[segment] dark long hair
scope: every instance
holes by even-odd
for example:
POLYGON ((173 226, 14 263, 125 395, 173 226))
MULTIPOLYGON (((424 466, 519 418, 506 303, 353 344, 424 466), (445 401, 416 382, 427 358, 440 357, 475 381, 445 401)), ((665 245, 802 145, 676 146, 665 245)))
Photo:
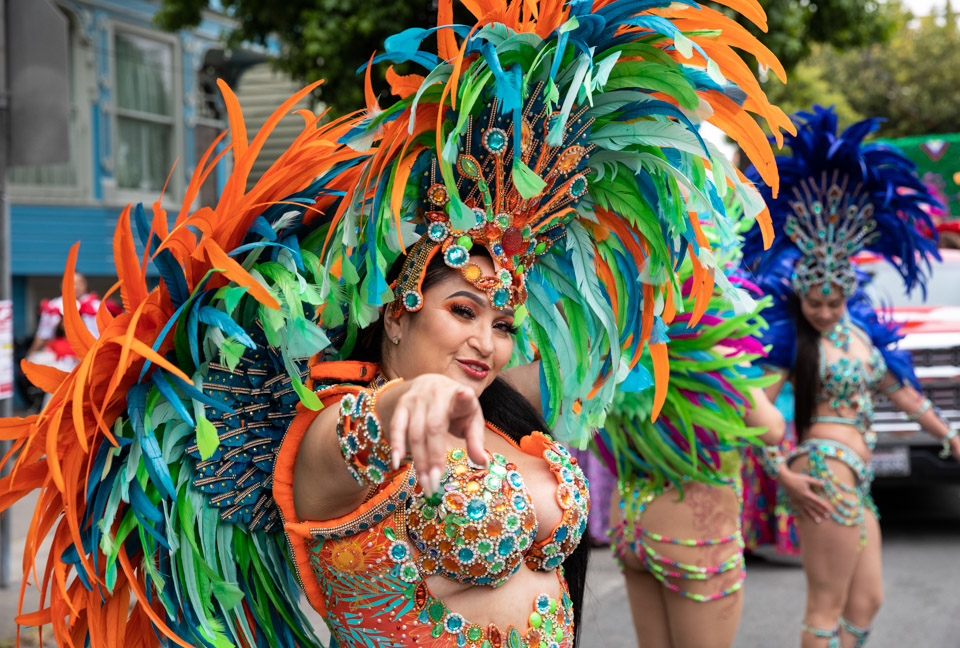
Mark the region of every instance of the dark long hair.
POLYGON ((789 305, 793 312, 796 331, 796 354, 791 377, 794 385, 795 416, 794 420, 798 441, 802 438, 810 426, 820 387, 819 365, 820 357, 820 333, 814 328, 803 314, 801 307, 801 298, 794 294, 789 297, 789 305))
MULTIPOLYGON (((518 445, 522 438, 536 431, 547 432, 547 425, 536 407, 499 375, 478 397, 486 421, 503 432, 518 445)), ((578 645, 583 609, 583 603, 589 554, 589 542, 584 538, 562 564, 574 610, 575 637, 574 646, 578 645)), ((382 318, 390 316, 387 307, 379 320, 359 333, 355 347, 350 355, 350 360, 381 363, 384 330, 382 318)), ((421 288, 423 293, 454 271, 442 262, 442 255, 437 254, 427 266, 421 288)), ((387 281, 392 282, 400 273, 404 257, 400 257, 387 274, 387 281)), ((405 313, 404 316, 416 317, 418 313, 405 313)))

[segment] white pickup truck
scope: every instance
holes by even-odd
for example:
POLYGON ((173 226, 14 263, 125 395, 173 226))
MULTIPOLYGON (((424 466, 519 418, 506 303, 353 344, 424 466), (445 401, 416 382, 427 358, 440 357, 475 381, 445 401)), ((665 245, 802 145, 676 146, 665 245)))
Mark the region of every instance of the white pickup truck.
MULTIPOLYGON (((902 281, 898 273, 888 264, 872 259, 859 260, 858 267, 872 275, 873 279, 868 291, 880 310, 885 310, 903 325, 901 347, 912 352, 917 375, 927 396, 954 425, 960 425, 960 250, 942 249, 943 263, 934 263, 932 275, 927 284, 926 301, 918 289, 910 297, 903 294, 902 281)), ((940 443, 922 431, 882 397, 876 404, 875 428, 878 434, 878 441, 872 464, 878 480, 945 481, 960 483, 960 462, 939 460, 940 443)))

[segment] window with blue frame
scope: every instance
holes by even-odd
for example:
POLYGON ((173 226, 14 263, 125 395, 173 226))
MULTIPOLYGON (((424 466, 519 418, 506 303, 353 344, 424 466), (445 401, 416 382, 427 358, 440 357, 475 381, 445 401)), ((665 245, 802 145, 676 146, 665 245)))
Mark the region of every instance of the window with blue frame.
POLYGON ((116 182, 119 189, 158 193, 162 190, 173 163, 174 123, 176 106, 174 88, 174 52, 171 42, 151 38, 117 29, 114 36, 116 112, 116 182))

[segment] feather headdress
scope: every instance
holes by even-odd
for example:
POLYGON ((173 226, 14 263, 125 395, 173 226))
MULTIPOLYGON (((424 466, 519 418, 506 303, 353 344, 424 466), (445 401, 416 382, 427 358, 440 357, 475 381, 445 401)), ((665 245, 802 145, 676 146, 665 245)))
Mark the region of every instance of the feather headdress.
POLYGON ((757 168, 748 169, 747 176, 756 182, 768 206, 775 231, 780 235, 765 253, 765 235, 755 226, 748 231, 743 249, 744 265, 761 275, 787 257, 795 261, 791 283, 798 294, 817 286, 827 293, 835 282, 848 298, 858 285, 850 258, 863 249, 881 256, 898 269, 908 291, 924 283, 930 259, 938 259, 936 241, 922 235, 921 226, 932 228, 928 208, 939 203, 915 174, 915 165, 892 146, 884 144, 865 144, 862 140, 879 128, 880 119, 868 119, 854 124, 841 133, 837 133, 837 118, 833 110, 815 106, 812 113, 800 112, 796 114, 797 134, 785 137, 791 153, 777 158, 780 175, 780 186, 768 186, 757 168))

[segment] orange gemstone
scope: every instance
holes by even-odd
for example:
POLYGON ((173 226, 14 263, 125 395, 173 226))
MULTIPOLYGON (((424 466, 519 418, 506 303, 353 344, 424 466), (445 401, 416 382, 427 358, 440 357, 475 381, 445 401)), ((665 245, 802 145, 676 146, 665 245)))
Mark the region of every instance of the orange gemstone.
POLYGON ((418 609, 422 609, 426 602, 427 598, 427 592, 425 584, 421 582, 418 585, 415 592, 415 602, 418 609))
POLYGON ((459 562, 453 558, 449 556, 442 558, 441 563, 443 567, 446 571, 456 573, 462 568, 459 562))
POLYGON ((437 565, 436 561, 432 558, 427 557, 422 560, 421 566, 424 571, 428 573, 431 573, 435 572, 437 565))
POLYGON ((455 466, 453 473, 457 476, 460 477, 466 474, 470 470, 466 464, 459 464, 455 466))
POLYGON ((487 629, 487 637, 490 642, 494 648, 501 648, 502 644, 502 635, 500 630, 496 625, 491 623, 487 629))
POLYGON ((487 523, 486 527, 486 531, 489 536, 493 537, 497 537, 502 533, 503 527, 501 521, 495 518, 491 518, 487 523))
POLYGON ((421 532, 421 537, 426 541, 430 541, 434 539, 437 535, 438 529, 435 525, 431 524, 425 526, 421 532))
POLYGON ((467 483, 465 487, 466 492, 470 494, 474 494, 480 492, 482 486, 480 482, 474 480, 467 483))
POLYGON ((533 628, 529 628, 526 633, 526 639, 528 646, 532 646, 539 647, 540 643, 543 639, 543 634, 539 629, 533 628))
POLYGON ((463 536, 466 541, 469 542, 473 541, 479 534, 479 529, 476 527, 471 525, 463 528, 463 536))
POLYGON ((529 531, 536 527, 536 518, 534 514, 528 509, 524 516, 523 521, 523 526, 524 530, 529 531))
POLYGON ((478 265, 474 264, 469 264, 463 268, 462 273, 465 279, 470 282, 474 282, 480 279, 482 275, 482 271, 478 265))
POLYGON ((444 499, 444 502, 449 510, 457 512, 462 511, 465 505, 465 499, 460 493, 448 493, 444 499))
POLYGON ((484 235, 488 240, 493 241, 501 237, 501 230, 499 226, 491 222, 484 225, 484 235))
POLYGON ((501 495, 492 500, 492 505, 495 511, 499 513, 504 511, 506 507, 506 500, 501 495))
POLYGON ((487 574, 487 569, 486 565, 482 562, 475 562, 469 566, 468 571, 472 577, 478 578, 483 576, 487 574))
POLYGON ((453 550, 453 543, 445 538, 439 542, 438 549, 443 553, 447 553, 453 550))

